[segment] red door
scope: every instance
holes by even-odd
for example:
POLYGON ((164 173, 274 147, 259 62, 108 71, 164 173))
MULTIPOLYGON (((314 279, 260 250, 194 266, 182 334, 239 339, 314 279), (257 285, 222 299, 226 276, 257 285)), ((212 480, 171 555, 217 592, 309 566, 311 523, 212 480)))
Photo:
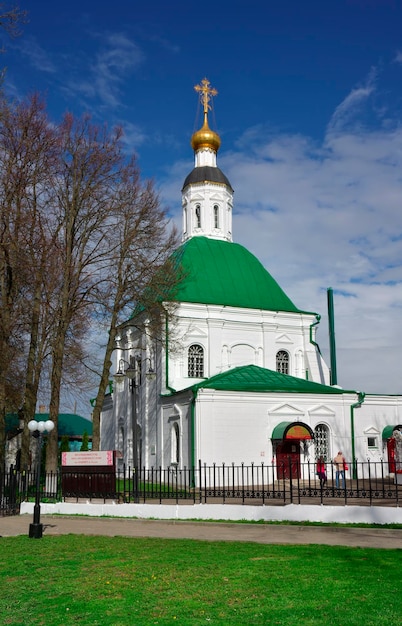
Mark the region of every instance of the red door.
POLYGON ((389 466, 389 472, 391 473, 395 473, 396 469, 395 456, 395 441, 394 437, 392 437, 387 440, 387 442, 388 462, 389 466))
POLYGON ((282 478, 285 479, 295 479, 300 478, 300 440, 292 440, 286 441, 286 440, 277 445, 276 452, 277 474, 278 479, 282 478))

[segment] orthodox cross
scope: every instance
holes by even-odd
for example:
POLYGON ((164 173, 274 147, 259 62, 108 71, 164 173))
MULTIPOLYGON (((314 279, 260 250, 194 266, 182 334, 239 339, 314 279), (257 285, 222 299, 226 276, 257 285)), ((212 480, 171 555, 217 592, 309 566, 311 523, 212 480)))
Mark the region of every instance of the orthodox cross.
POLYGON ((211 105, 209 103, 213 96, 215 96, 219 93, 216 89, 211 87, 208 78, 203 78, 200 85, 193 86, 195 90, 200 94, 200 100, 202 104, 204 109, 204 113, 208 113, 208 109, 211 109, 211 105))

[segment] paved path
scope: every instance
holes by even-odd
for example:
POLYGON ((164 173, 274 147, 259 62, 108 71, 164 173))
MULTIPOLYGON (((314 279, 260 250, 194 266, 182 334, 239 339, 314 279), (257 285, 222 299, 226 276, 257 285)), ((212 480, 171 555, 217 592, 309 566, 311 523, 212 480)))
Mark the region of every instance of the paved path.
MULTIPOLYGON (((212 541, 239 541, 269 544, 318 544, 352 546, 395 549, 402 549, 402 530, 390 529, 308 526, 241 523, 243 524, 204 522, 172 521, 146 520, 121 518, 103 518, 76 516, 59 516, 43 515, 41 521, 43 525, 44 536, 53 535, 78 534, 135 537, 156 537, 178 539, 183 538, 212 541)), ((18 516, 0 517, 0 536, 5 537, 9 536, 28 535, 29 525, 32 521, 31 515, 20 515, 18 516)))

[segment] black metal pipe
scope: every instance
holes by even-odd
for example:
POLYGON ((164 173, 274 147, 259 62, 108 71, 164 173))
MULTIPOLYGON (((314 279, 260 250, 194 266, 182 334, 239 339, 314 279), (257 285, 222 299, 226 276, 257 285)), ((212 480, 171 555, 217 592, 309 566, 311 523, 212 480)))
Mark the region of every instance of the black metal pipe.
POLYGON ((40 523, 40 484, 41 462, 41 455, 43 436, 41 432, 37 431, 33 436, 37 436, 38 441, 37 446, 37 457, 36 480, 36 485, 35 502, 33 516, 33 523, 30 524, 29 529, 29 538, 42 538, 43 534, 43 524, 40 523))

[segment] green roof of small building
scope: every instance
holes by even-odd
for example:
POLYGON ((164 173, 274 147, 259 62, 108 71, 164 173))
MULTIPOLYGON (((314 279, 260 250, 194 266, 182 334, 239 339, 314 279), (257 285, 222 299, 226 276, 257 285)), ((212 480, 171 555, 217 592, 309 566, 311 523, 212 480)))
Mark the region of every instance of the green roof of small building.
POLYGON ((59 414, 58 423, 58 430, 59 436, 65 435, 74 436, 82 436, 84 432, 88 432, 87 433, 90 438, 92 435, 92 422, 89 420, 79 415, 73 414, 59 414))
MULTIPOLYGON (((61 413, 58 417, 58 436, 68 435, 70 437, 81 437, 85 430, 90 438, 92 435, 92 422, 79 415, 73 414, 67 414, 61 413)), ((17 414, 8 414, 6 417, 6 432, 19 426, 19 419, 17 414)), ((38 421, 45 421, 49 419, 49 413, 36 413, 34 418, 38 421)))
POLYGON ((355 393, 353 392, 344 390, 338 387, 333 387, 310 381, 253 365, 247 365, 234 368, 205 380, 191 387, 195 392, 202 388, 229 391, 258 392, 298 393, 307 394, 332 394, 337 395, 345 393, 355 393))
POLYGON ((256 257, 240 244, 199 236, 195 236, 182 244, 175 253, 183 276, 179 286, 172 292, 166 295, 166 300, 258 309, 275 311, 302 312, 298 309, 256 257))

